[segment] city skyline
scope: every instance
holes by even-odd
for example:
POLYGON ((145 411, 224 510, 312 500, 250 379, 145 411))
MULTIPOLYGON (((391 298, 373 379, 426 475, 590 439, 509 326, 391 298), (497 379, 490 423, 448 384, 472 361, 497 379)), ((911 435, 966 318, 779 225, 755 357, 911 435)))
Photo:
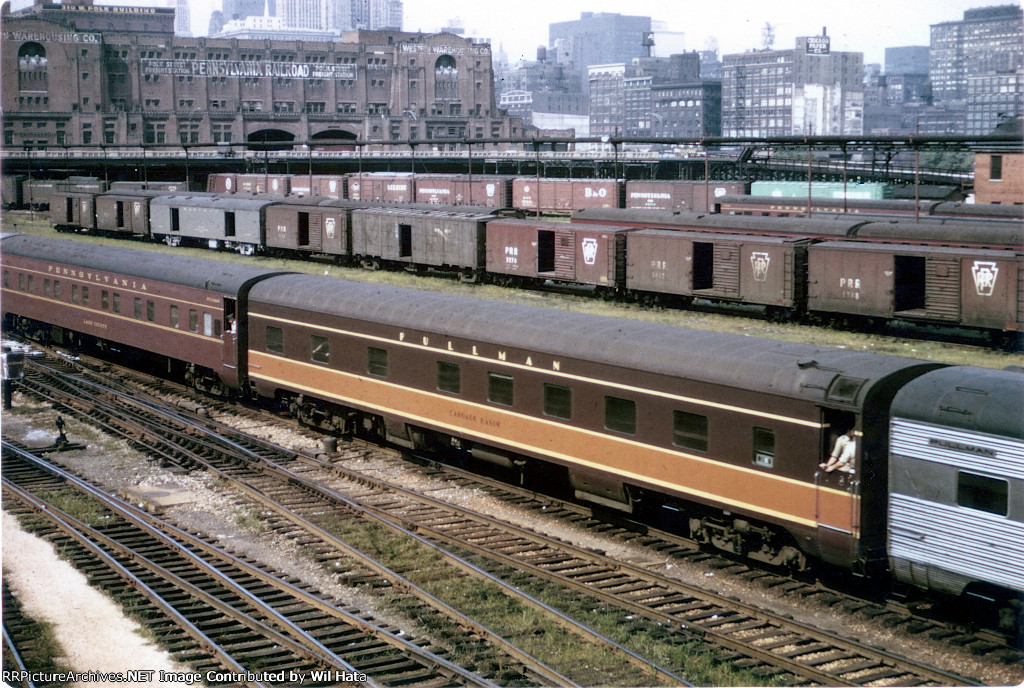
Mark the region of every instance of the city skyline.
MULTIPOLYGON (((635 0, 627 5, 613 0, 566 0, 556 3, 522 0, 514 3, 486 4, 468 0, 444 0, 440 5, 419 0, 405 0, 404 30, 433 33, 460 17, 468 36, 490 39, 495 53, 502 50, 510 61, 535 59, 537 47, 548 43, 548 24, 578 19, 584 11, 650 16, 656 32, 654 54, 661 57, 677 52, 706 49, 713 38, 722 54, 742 53, 761 47, 764 24, 771 23, 775 36, 774 48, 791 49, 798 36, 817 35, 826 27, 833 50, 864 52, 864 63, 884 63, 884 48, 930 44, 930 25, 962 19, 965 9, 1021 3, 977 0, 905 0, 897 4, 881 0, 860 0, 852 3, 833 0, 767 0, 722 0, 712 5, 670 0, 635 0)), ((221 0, 190 0, 192 35, 206 35, 211 12, 221 8, 221 0)), ((174 0, 135 2, 128 0, 98 0, 97 4, 117 5, 132 4, 175 6, 174 0)), ((16 0, 11 7, 15 9, 31 4, 31 0, 16 0)))

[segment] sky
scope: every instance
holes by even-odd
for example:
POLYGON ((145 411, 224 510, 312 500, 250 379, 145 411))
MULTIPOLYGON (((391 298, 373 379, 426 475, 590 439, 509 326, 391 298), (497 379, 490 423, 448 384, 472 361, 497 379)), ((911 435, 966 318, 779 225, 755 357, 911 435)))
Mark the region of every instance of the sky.
MULTIPOLYGON (((710 40, 716 40, 721 54, 741 53, 762 46, 762 31, 766 23, 773 25, 776 49, 791 49, 797 36, 817 35, 826 27, 833 50, 863 52, 867 63, 883 63, 885 47, 930 44, 930 24, 962 19, 964 9, 1004 4, 1013 0, 633 0, 626 2, 622 0, 404 0, 405 30, 433 32, 459 17, 469 36, 490 38, 495 54, 501 48, 510 60, 535 59, 537 46, 548 44, 548 24, 578 19, 583 11, 616 13, 651 17, 656 31, 654 54, 663 57, 675 52, 707 49, 710 40)), ((211 11, 221 8, 221 0, 190 0, 193 35, 205 35, 211 11)), ((173 0, 97 0, 97 4, 174 6, 173 0)), ((30 4, 30 0, 15 0, 14 7, 30 4)))

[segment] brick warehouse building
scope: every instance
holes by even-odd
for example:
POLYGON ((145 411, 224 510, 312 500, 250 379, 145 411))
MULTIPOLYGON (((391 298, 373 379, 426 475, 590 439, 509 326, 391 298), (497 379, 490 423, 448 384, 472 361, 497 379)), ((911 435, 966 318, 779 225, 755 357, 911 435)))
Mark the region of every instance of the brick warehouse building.
POLYGON ((310 140, 335 145, 354 140, 372 141, 431 140, 442 146, 455 140, 521 137, 521 123, 495 108, 490 46, 449 34, 425 34, 390 31, 355 31, 345 33, 341 42, 252 40, 174 37, 174 10, 161 8, 92 6, 91 0, 57 6, 37 0, 34 6, 12 14, 5 10, 2 20, 2 93, 4 146, 16 148, 88 144, 119 145, 310 140))

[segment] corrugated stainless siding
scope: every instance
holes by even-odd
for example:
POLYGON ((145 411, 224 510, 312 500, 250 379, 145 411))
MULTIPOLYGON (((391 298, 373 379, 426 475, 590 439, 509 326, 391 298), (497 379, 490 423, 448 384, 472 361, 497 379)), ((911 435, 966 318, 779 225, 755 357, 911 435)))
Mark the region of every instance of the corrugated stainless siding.
MULTIPOLYGON (((1011 521, 1003 517, 968 508, 939 504, 903 494, 894 494, 890 496, 889 547, 891 558, 902 565, 893 567, 914 576, 909 582, 934 586, 946 580, 949 585, 960 575, 1024 592, 1024 523, 1011 521), (945 578, 942 572, 954 574, 945 578)), ((945 589, 948 593, 959 594, 963 589, 945 589)))
POLYGON ((890 449, 894 463, 916 460, 933 462, 1011 479, 1024 480, 1024 444, 1021 440, 962 430, 893 418, 890 427, 890 449), (949 444, 962 444, 993 452, 994 456, 983 456, 961 451, 950 451, 949 444))
POLYGON ((890 425, 891 476, 901 471, 916 477, 902 488, 904 493, 893 489, 890 495, 888 528, 889 550, 894 572, 901 580, 959 595, 969 580, 985 581, 1024 592, 1024 522, 1015 519, 1012 496, 1010 518, 955 504, 955 484, 940 485, 948 504, 905 493, 919 489, 934 495, 936 477, 930 465, 947 466, 944 481, 956 480, 956 469, 963 469, 1010 480, 1011 495, 1022 487, 1020 482, 1024 477, 1024 444, 1020 440, 894 418, 890 425))

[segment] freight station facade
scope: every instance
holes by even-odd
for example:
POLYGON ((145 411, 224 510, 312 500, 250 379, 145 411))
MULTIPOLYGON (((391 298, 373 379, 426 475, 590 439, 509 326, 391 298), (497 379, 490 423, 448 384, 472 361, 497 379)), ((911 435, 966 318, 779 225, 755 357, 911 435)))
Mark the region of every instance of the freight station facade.
POLYGON ((496 109, 490 46, 454 35, 377 31, 347 31, 340 42, 186 38, 173 35, 173 9, 97 6, 90 3, 51 5, 37 0, 35 6, 2 16, 2 93, 4 146, 17 149, 86 144, 125 145, 313 141, 315 146, 342 147, 355 140, 374 142, 426 140, 444 151, 458 140, 520 137, 522 121, 496 109))

